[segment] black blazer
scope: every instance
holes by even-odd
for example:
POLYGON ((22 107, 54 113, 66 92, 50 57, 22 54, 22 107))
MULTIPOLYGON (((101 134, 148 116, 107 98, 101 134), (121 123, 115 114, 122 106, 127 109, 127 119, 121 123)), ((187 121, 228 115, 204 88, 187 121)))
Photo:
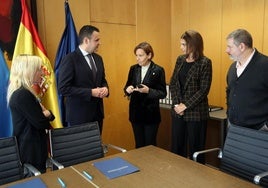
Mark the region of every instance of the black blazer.
POLYGON ((74 52, 70 53, 64 57, 61 63, 59 71, 59 88, 60 92, 66 99, 66 122, 70 123, 70 125, 78 124, 95 121, 101 120, 104 118, 103 99, 94 97, 91 94, 91 89, 98 87, 107 87, 108 89, 108 84, 105 78, 105 71, 103 62, 102 57, 95 53, 92 54, 97 68, 97 72, 95 82, 93 80, 92 70, 90 68, 84 56, 78 47, 74 52))
MULTIPOLYGON (((184 103, 187 107, 184 113, 184 121, 197 121, 206 120, 209 118, 208 103, 208 98, 207 96, 209 92, 212 80, 212 64, 210 59, 204 56, 197 60, 190 69, 187 74, 186 82, 184 88, 181 88, 178 76, 183 64, 186 60, 186 55, 182 55, 177 58, 176 63, 170 83, 170 90, 172 99, 173 107, 175 104, 184 103)), ((176 112, 172 109, 172 115, 177 116, 176 112)))
POLYGON ((159 100, 165 98, 167 93, 166 91, 166 87, 165 74, 164 69, 153 62, 152 61, 145 76, 142 83, 143 84, 149 87, 149 93, 140 93, 135 91, 130 95, 126 92, 126 88, 131 85, 135 87, 141 83, 141 67, 137 64, 131 66, 128 75, 128 79, 124 88, 125 95, 130 96, 129 111, 129 118, 130 122, 135 123, 147 123, 149 124, 160 123, 161 119, 160 113, 159 100))
POLYGON ((54 119, 54 116, 49 119, 45 117, 43 113, 40 105, 35 96, 28 90, 22 87, 13 93, 10 99, 9 104, 11 110, 13 126, 13 135, 17 137, 18 145, 20 153, 20 156, 22 163, 29 163, 33 165, 42 172, 45 172, 46 166, 46 160, 48 155, 47 146, 47 136, 45 130, 50 128, 50 124, 49 121, 54 119))

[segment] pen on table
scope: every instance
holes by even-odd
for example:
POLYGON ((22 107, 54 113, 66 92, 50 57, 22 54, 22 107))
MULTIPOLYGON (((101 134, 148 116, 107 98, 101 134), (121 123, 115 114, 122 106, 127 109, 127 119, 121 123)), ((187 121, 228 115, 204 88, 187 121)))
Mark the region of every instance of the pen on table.
POLYGON ((66 186, 66 185, 62 179, 58 177, 58 181, 61 185, 62 188, 65 188, 66 186))
POLYGON ((90 180, 94 179, 93 178, 90 174, 85 171, 83 171, 83 174, 90 180))

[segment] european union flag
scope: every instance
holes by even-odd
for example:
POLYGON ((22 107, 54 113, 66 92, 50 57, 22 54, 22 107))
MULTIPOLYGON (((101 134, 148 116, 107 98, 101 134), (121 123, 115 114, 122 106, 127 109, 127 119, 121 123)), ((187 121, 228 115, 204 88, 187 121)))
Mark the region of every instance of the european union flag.
POLYGON ((7 104, 7 91, 9 79, 9 70, 7 66, 6 62, 4 58, 2 50, 0 48, 0 138, 3 137, 8 137, 12 135, 12 131, 13 129, 12 125, 11 114, 7 104))
MULTIPOLYGON (((68 1, 65 1, 65 8, 66 24, 62 37, 60 41, 56 56, 55 69, 55 71, 57 83, 58 86, 58 77, 60 64, 64 56, 69 53, 75 50, 77 47, 79 43, 79 40, 75 26, 72 16, 69 6, 68 1)), ((65 111, 64 98, 60 93, 58 89, 58 101, 60 108, 60 110, 61 118, 63 126, 67 126, 65 120, 65 111)))

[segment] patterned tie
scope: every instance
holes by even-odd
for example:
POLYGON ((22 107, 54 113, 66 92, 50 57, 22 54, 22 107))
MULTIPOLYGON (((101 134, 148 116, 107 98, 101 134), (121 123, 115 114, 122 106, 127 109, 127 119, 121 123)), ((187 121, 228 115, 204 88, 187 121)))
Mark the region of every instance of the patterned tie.
POLYGON ((95 82, 96 75, 97 69, 96 71, 96 66, 93 60, 93 58, 91 54, 86 55, 88 56, 91 67, 92 72, 93 74, 93 78, 95 82))

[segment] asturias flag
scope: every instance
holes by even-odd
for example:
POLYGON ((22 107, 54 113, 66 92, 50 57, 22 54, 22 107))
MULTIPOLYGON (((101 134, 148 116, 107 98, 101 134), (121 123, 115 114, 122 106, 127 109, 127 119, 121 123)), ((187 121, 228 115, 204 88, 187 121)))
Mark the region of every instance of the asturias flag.
POLYGON ((11 114, 7 104, 7 90, 9 79, 9 70, 6 63, 2 50, 0 48, 0 138, 3 137, 8 137, 12 135, 13 126, 12 125, 11 114))
POLYGON ((58 128, 62 127, 59 110, 58 102, 57 98, 56 85, 55 77, 53 69, 47 56, 46 50, 44 48, 37 31, 30 15, 26 4, 26 0, 21 0, 22 10, 22 14, 21 21, 17 37, 13 58, 21 54, 27 54, 36 55, 42 58, 44 64, 43 65, 44 74, 42 86, 41 84, 40 89, 39 96, 42 100, 42 102, 46 108, 51 110, 55 116, 55 120, 50 123, 54 128, 58 128))
MULTIPOLYGON (((58 84, 58 74, 61 61, 65 55, 75 50, 77 47, 79 43, 79 41, 77 33, 75 26, 70 9, 67 1, 65 1, 65 14, 66 18, 65 19, 66 25, 62 36, 60 41, 56 56, 55 66, 55 70, 57 82, 58 84)), ((67 126, 65 120, 65 112, 64 97, 58 92, 58 102, 60 106, 61 118, 62 122, 64 126, 67 126)))

